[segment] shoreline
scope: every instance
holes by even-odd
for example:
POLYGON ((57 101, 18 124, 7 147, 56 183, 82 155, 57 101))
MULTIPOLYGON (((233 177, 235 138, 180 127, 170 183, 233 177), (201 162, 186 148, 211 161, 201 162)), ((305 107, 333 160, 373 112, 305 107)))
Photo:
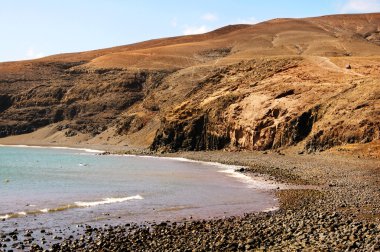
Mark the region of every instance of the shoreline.
MULTIPOLYGON (((241 152, 231 152, 215 151, 213 152, 195 152, 173 153, 158 156, 177 158, 179 157, 193 160, 215 162, 246 167, 244 173, 255 174, 267 174, 268 177, 280 182, 316 186, 319 190, 311 188, 303 189, 285 189, 276 191, 280 208, 271 212, 248 213, 243 216, 205 220, 185 220, 181 222, 163 222, 150 227, 125 223, 113 226, 95 227, 85 226, 85 233, 78 238, 71 237, 58 241, 52 248, 54 252, 61 249, 85 251, 90 250, 119 250, 126 249, 139 251, 152 249, 181 250, 189 248, 203 250, 289 250, 306 249, 329 250, 361 250, 372 251, 380 249, 380 203, 378 199, 380 195, 380 166, 378 160, 352 158, 324 155, 279 155, 275 153, 241 152)), ((31 248, 36 251, 43 249, 36 243, 31 248)))
POLYGON ((101 150, 86 148, 77 147, 59 146, 50 146, 26 145, 22 144, 16 145, 12 144, 0 144, 0 147, 26 148, 49 149, 77 150, 100 155, 125 156, 128 157, 153 158, 164 159, 179 161, 182 162, 187 162, 196 163, 204 165, 208 165, 215 166, 225 170, 219 171, 223 173, 229 174, 230 177, 234 177, 238 179, 243 183, 247 184, 251 188, 256 189, 271 190, 283 188, 284 189, 289 188, 289 185, 282 184, 277 181, 266 178, 263 173, 262 176, 257 175, 253 176, 250 174, 246 175, 244 172, 247 166, 238 165, 232 164, 226 164, 219 162, 208 161, 198 160, 182 157, 174 157, 154 154, 150 155, 146 155, 146 153, 136 154, 127 154, 111 153, 105 150, 101 150))
POLYGON ((90 153, 102 153, 105 151, 101 150, 87 148, 73 147, 60 146, 56 146, 30 145, 18 144, 20 145, 8 144, 0 144, 0 147, 5 147, 24 148, 41 148, 60 149, 75 150, 84 151, 90 153))

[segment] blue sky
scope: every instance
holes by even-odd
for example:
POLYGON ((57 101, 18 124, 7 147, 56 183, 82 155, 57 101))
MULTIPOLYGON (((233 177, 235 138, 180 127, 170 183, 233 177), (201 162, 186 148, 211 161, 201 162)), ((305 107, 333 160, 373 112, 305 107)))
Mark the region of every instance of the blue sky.
POLYGON ((127 44, 155 38, 206 32, 229 24, 246 23, 255 23, 278 17, 305 17, 344 13, 380 12, 380 0, 320 0, 316 1, 296 0, 194 0, 190 1, 158 0, 38 0, 0 0, 0 61, 9 61, 36 58, 58 53, 91 50, 127 44))

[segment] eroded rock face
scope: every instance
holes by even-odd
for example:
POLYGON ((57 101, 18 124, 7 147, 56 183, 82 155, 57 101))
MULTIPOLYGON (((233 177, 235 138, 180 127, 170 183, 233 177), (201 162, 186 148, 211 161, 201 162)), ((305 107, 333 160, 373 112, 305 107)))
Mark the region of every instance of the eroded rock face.
POLYGON ((207 34, 149 41, 132 45, 75 54, 58 55, 32 61, 0 63, 0 137, 28 133, 45 126, 55 124, 58 131, 64 132, 64 137, 73 138, 83 133, 90 139, 108 132, 107 136, 96 140, 106 142, 113 138, 123 138, 127 144, 139 144, 143 147, 158 151, 232 149, 263 150, 299 145, 308 151, 317 151, 348 143, 365 143, 380 139, 380 95, 380 48, 377 41, 380 22, 380 14, 334 16, 306 19, 277 19, 255 25, 229 26, 207 34), (348 63, 352 69, 344 68, 348 63))
POLYGON ((27 133, 49 124, 65 121, 65 125, 60 125, 59 129, 70 129, 80 132, 95 135, 100 133, 115 122, 119 117, 121 113, 135 104, 143 100, 150 85, 157 85, 166 73, 162 71, 149 72, 117 69, 105 69, 89 70, 77 68, 66 68, 59 64, 50 63, 36 66, 25 71, 31 76, 24 80, 10 78, 3 80, 8 85, 2 85, 3 90, 7 91, 7 86, 21 86, 17 92, 0 95, 0 119, 2 123, 0 127, 0 136, 4 136, 27 133), (40 80, 40 74, 33 75, 33 71, 37 68, 43 72, 46 79, 40 80))
POLYGON ((165 127, 158 132, 151 147, 152 149, 156 150, 160 149, 166 151, 170 151, 185 150, 189 151, 198 150, 218 150, 226 147, 230 143, 230 139, 227 133, 222 135, 217 131, 212 130, 213 124, 209 122, 209 118, 207 114, 204 114, 181 123, 175 122, 170 125, 165 125, 165 127))
POLYGON ((331 79, 323 77, 324 73, 307 73, 306 62, 300 58, 284 58, 280 59, 247 61, 221 69, 208 75, 202 83, 188 93, 188 99, 164 115, 161 126, 151 147, 154 150, 172 151, 183 150, 212 150, 225 148, 234 149, 263 150, 281 148, 296 145, 302 142, 307 151, 324 150, 333 146, 344 144, 375 140, 379 138, 379 116, 376 111, 379 101, 373 98, 370 107, 362 105, 356 105, 366 101, 364 93, 370 94, 370 89, 375 87, 359 80, 361 84, 343 83, 338 84, 333 88, 329 87, 331 79), (370 110, 373 117, 357 112, 365 107, 370 110), (348 97, 356 94, 359 97, 350 101, 348 97), (366 120, 357 124, 354 120, 362 120, 365 116, 366 120), (314 82, 318 77, 320 81, 316 86, 314 82), (345 113, 343 117, 339 117, 341 113, 345 113), (289 84, 280 81, 286 80, 289 84), (309 74, 313 76, 303 76, 309 74))

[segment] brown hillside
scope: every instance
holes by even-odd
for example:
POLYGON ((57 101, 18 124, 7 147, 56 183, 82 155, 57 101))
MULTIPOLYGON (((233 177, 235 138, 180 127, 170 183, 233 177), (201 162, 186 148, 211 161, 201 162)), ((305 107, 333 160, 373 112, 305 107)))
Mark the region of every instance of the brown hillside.
POLYGON ((36 60, 0 63, 0 135, 3 143, 17 142, 24 143, 31 139, 41 143, 72 144, 84 143, 97 144, 127 145, 133 147, 150 147, 156 150, 171 150, 242 149, 259 150, 281 148, 292 146, 310 151, 322 150, 350 143, 370 145, 380 139, 380 13, 356 15, 339 15, 300 19, 276 19, 254 25, 239 25, 229 26, 204 34, 160 39, 124 46, 87 52, 56 55, 36 60), (8 137, 33 132, 24 136, 8 137))

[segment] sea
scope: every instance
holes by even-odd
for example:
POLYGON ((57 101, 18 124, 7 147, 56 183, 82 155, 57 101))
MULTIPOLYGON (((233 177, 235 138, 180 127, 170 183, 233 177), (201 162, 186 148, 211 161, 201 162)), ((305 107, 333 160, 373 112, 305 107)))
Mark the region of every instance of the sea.
POLYGON ((241 215, 248 212, 268 211, 276 208, 278 204, 272 190, 276 185, 257 180, 235 171, 238 167, 215 163, 199 162, 181 158, 164 158, 145 156, 121 155, 99 155, 99 151, 83 149, 12 146, 0 146, 0 231, 49 229, 88 224, 93 225, 110 225, 122 223, 137 223, 153 221, 220 218, 235 215, 241 215))

